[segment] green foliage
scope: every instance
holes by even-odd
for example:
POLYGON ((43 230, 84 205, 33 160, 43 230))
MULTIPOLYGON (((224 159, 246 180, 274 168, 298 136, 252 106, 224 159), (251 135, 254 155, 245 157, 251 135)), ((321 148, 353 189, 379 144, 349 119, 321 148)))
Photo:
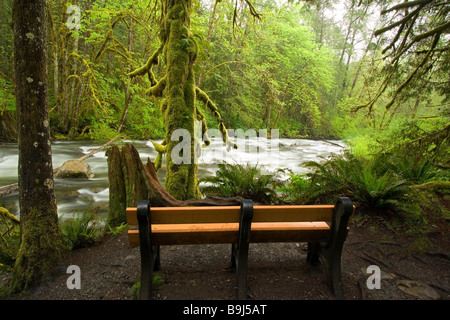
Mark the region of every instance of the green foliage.
POLYGON ((159 108, 157 108, 154 104, 149 102, 142 98, 137 96, 130 108, 124 130, 130 138, 137 139, 158 139, 164 137, 164 129, 163 120, 160 114, 159 108))
POLYGON ((61 223, 61 230, 63 235, 63 239, 67 247, 71 250, 91 246, 97 242, 100 238, 102 234, 101 229, 97 226, 97 222, 95 219, 95 213, 91 211, 87 210, 82 213, 76 213, 74 218, 70 218, 61 223))
POLYGON ((19 221, 7 211, 7 209, 0 207, 0 271, 5 269, 9 269, 13 267, 15 262, 20 243, 20 228, 19 221))
POLYGON ((107 226, 107 233, 113 235, 113 236, 125 233, 128 230, 129 226, 129 225, 125 223, 121 223, 119 226, 113 227, 111 227, 108 223, 107 226))
POLYGON ((15 103, 14 90, 12 82, 6 79, 2 78, 2 74, 0 72, 0 112, 2 112, 5 110, 15 110, 15 103))
POLYGON ((316 170, 304 177, 296 175, 292 176, 284 188, 281 189, 286 199, 290 201, 305 203, 334 203, 336 196, 347 196, 353 199, 360 206, 369 210, 396 210, 393 207, 394 202, 403 198, 407 191, 409 181, 394 171, 392 166, 387 165, 389 156, 382 154, 370 158, 356 157, 349 152, 343 155, 335 156, 324 164, 316 162, 309 162, 304 165, 316 170))
POLYGON ((381 131, 367 129, 348 141, 349 151, 343 155, 335 156, 325 163, 309 162, 304 165, 312 169, 312 173, 303 176, 293 175, 284 187, 280 188, 284 200, 297 203, 333 203, 335 196, 350 196, 364 211, 375 212, 394 213, 410 221, 421 221, 422 204, 427 201, 416 201, 423 196, 417 195, 417 186, 426 185, 433 182, 442 183, 450 180, 448 165, 449 159, 448 152, 448 125, 439 119, 427 120, 411 120, 393 121, 388 129, 381 131), (411 194, 416 194, 412 199, 411 194))
POLYGON ((311 190, 311 186, 310 179, 306 175, 292 174, 288 180, 283 184, 280 185, 277 190, 280 192, 280 196, 285 202, 295 204, 306 204, 308 203, 311 190))
POLYGON ((406 188, 406 180, 391 170, 379 170, 379 164, 385 161, 384 156, 381 157, 367 160, 365 159, 354 161, 358 166, 352 170, 347 172, 350 176, 349 182, 351 195, 362 205, 370 210, 377 209, 390 209, 391 200, 398 200, 404 195, 406 188))
MULTIPOLYGON (((233 128, 278 128, 282 136, 295 137, 328 136, 326 126, 329 121, 323 119, 328 99, 327 93, 334 87, 334 70, 329 67, 333 60, 332 52, 325 47, 319 49, 309 28, 300 22, 299 6, 293 5, 288 9, 279 10, 266 3, 257 8, 262 14, 263 18, 254 24, 246 20, 242 27, 249 31, 242 33, 235 32, 235 38, 230 32, 229 24, 222 17, 214 20, 214 29, 211 33, 211 41, 206 49, 208 56, 201 63, 203 67, 199 72, 203 80, 202 85, 204 89, 220 108, 227 126, 233 128)), ((226 11, 229 4, 220 2, 217 9, 226 11)))
POLYGON ((201 182, 208 183, 209 185, 203 187, 202 192, 208 195, 216 195, 228 197, 239 196, 251 199, 256 202, 265 203, 273 203, 277 198, 275 187, 277 184, 273 174, 262 174, 261 170, 258 165, 252 166, 249 164, 244 165, 240 164, 235 164, 224 163, 220 164, 215 176, 202 179, 201 182))

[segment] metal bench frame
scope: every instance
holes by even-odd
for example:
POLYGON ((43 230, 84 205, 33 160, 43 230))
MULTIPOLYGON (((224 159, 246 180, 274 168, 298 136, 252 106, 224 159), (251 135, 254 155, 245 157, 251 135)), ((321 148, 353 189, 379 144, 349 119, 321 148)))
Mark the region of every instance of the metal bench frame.
MULTIPOLYGON (((308 242, 307 262, 313 265, 318 265, 321 261, 326 267, 329 283, 332 291, 338 299, 343 299, 344 297, 341 273, 341 259, 343 246, 347 236, 349 219, 354 211, 353 205, 350 199, 345 197, 341 197, 336 202, 334 207, 327 241, 323 242, 308 242)), ((137 206, 137 214, 139 237, 141 264, 141 278, 140 299, 151 299, 153 271, 158 271, 160 267, 160 252, 159 245, 155 245, 152 241, 151 212, 151 207, 149 202, 145 200, 140 200, 137 206)), ((248 251, 252 236, 251 230, 253 215, 253 200, 244 199, 241 204, 240 210, 239 233, 237 242, 232 243, 232 266, 236 268, 237 294, 238 299, 242 300, 247 298, 248 251)), ((266 242, 272 242, 268 238, 266 242)), ((212 211, 215 207, 210 207, 212 211)))

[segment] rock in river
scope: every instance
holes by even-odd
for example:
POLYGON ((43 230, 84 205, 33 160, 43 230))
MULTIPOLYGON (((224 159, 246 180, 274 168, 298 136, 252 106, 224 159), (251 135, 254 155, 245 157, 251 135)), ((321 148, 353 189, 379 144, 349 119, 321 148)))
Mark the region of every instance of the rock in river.
POLYGON ((77 160, 71 160, 64 162, 62 166, 57 169, 55 173, 55 178, 76 178, 89 179, 94 177, 93 173, 92 173, 89 165, 85 162, 77 160))

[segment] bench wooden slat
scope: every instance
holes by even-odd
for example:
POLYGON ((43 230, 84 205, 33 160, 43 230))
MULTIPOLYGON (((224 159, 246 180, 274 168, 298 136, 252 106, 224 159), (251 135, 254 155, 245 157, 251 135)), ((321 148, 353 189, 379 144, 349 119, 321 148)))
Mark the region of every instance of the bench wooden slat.
POLYGON ((253 206, 253 217, 252 222, 300 222, 323 221, 330 221, 333 215, 334 205, 292 205, 290 206, 253 206))
MULTIPOLYGON (((152 224, 171 224, 175 223, 182 224, 211 223, 239 223, 240 211, 240 206, 219 206, 215 207, 151 207, 152 224)), ((321 221, 330 221, 333 213, 334 205, 310 205, 306 206, 300 205, 293 205, 289 206, 253 206, 253 217, 252 222, 298 222, 321 221)), ((127 221, 129 225, 137 225, 137 208, 127 208, 127 221)))
MULTIPOLYGON (((238 240, 239 223, 211 223, 209 224, 176 224, 152 225, 152 240, 153 244, 158 245, 194 244, 205 244, 236 243, 238 240)), ((319 241, 325 241, 330 227, 324 222, 298 222, 296 223, 252 223, 251 230, 251 242, 290 242, 319 241)), ((130 246, 139 246, 139 235, 138 230, 130 230, 128 234, 130 246)))

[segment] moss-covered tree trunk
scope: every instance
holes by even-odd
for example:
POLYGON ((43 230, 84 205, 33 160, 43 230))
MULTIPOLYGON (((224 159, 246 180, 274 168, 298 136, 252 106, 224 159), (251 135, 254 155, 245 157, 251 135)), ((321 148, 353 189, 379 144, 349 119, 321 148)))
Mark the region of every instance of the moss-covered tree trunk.
POLYGON ((122 223, 126 222, 126 189, 124 175, 122 171, 122 167, 121 152, 118 146, 114 146, 107 150, 106 154, 108 158, 108 170, 109 192, 109 207, 107 220, 107 224, 111 227, 117 227, 122 223))
POLYGON ((164 50, 165 60, 167 64, 166 84, 164 94, 163 111, 166 133, 166 181, 165 188, 174 197, 181 200, 200 198, 200 192, 198 186, 197 172, 198 168, 194 158, 194 122, 196 118, 195 95, 195 81, 193 67, 198 50, 197 45, 190 31, 190 19, 192 0, 166 0, 167 7, 163 9, 163 29, 161 39, 165 45, 164 50), (176 137, 180 139, 173 141, 176 137))
POLYGON ((162 144, 153 143, 158 154, 155 160, 155 167, 157 171, 161 166, 163 154, 166 158, 166 171, 165 188, 173 197, 179 200, 196 199, 201 197, 197 175, 198 168, 196 158, 200 154, 194 150, 199 150, 201 142, 208 146, 209 142, 205 134, 207 129, 205 117, 196 104, 196 100, 201 101, 217 120, 219 130, 227 147, 238 147, 229 141, 227 132, 218 109, 205 92, 196 86, 194 74, 194 65, 198 51, 198 46, 190 30, 190 17, 192 9, 192 0, 160 0, 161 18, 160 35, 161 45, 148 60, 145 65, 129 73, 130 77, 148 75, 151 85, 147 92, 151 97, 162 98, 161 111, 165 125, 165 138, 162 144), (162 53, 164 57, 165 71, 161 79, 157 80, 152 70, 153 65, 159 65, 159 57, 162 53), (195 121, 201 122, 201 133, 196 134, 195 121))
POLYGON ((54 189, 47 95, 47 61, 46 50, 47 46, 46 13, 46 0, 26 1, 14 0, 13 6, 14 40, 15 91, 19 130, 19 194, 21 235, 21 242, 13 273, 13 277, 10 288, 14 291, 25 289, 37 284, 52 272, 57 265, 63 260, 63 244, 58 222, 57 210, 54 189))

